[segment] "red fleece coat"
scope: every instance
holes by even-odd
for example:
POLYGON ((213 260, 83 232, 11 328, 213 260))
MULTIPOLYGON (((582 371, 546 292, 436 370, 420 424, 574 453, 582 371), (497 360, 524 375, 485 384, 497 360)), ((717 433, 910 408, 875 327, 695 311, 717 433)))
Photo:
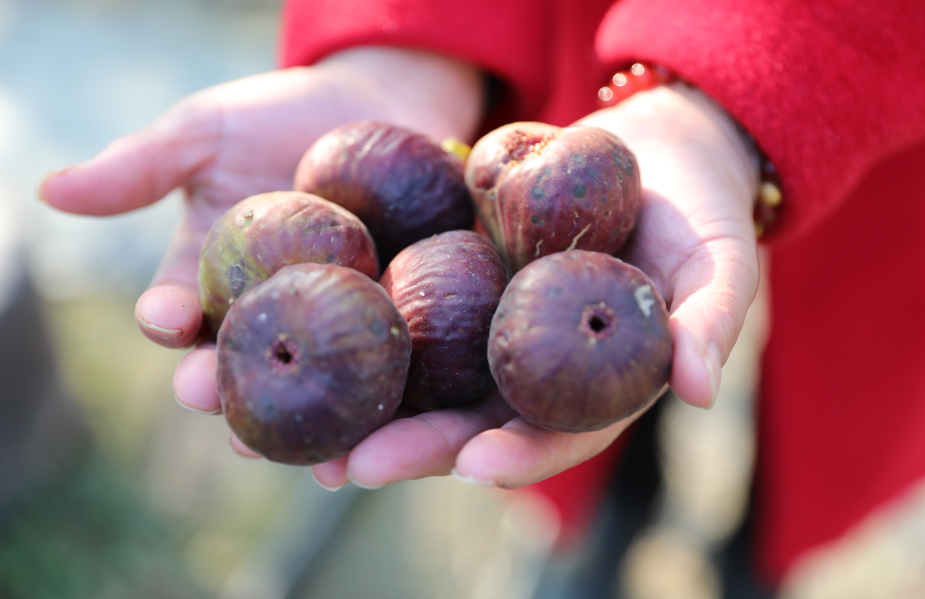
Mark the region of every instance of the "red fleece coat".
MULTIPOLYGON (((877 3, 835 0, 814 3, 791 0, 481 0, 449 3, 424 0, 289 0, 281 58, 284 66, 309 64, 334 51, 357 45, 384 44, 432 50, 469 60, 500 79, 508 91, 497 119, 542 121, 565 125, 596 109, 596 92, 613 72, 637 60, 665 65, 718 100, 755 138, 781 174, 785 201, 780 221, 767 240, 771 250, 771 335, 764 359, 759 416, 759 458, 757 476, 758 565, 769 580, 778 580, 801 553, 841 534, 865 516, 925 477, 925 313, 913 303, 925 294, 925 104, 925 1, 911 0, 877 3)), ((571 517, 592 503, 609 460, 607 455, 553 479, 543 487, 571 517)))

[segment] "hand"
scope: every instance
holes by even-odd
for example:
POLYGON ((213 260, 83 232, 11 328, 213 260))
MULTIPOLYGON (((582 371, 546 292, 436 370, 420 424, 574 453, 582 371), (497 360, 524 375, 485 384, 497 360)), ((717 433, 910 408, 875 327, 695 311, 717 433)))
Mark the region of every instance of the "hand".
MULTIPOLYGON (((384 120, 418 130, 439 141, 450 135, 469 140, 478 124, 482 105, 482 78, 477 69, 451 59, 418 52, 384 48, 361 48, 337 53, 313 67, 288 69, 251 77, 208 89, 180 102, 149 127, 116 141, 91 160, 48 175, 39 187, 40 196, 53 207, 78 214, 107 215, 124 212, 154 203, 176 187, 184 189, 187 210, 149 290, 138 301, 135 314, 140 328, 152 341, 168 347, 187 347, 198 340, 201 321, 197 280, 198 255, 204 236, 217 217, 240 200, 257 193, 291 189, 295 168, 306 149, 321 135, 339 124, 364 119, 384 120)), ((180 399, 194 407, 204 407, 194 388, 177 388, 180 399)))
MULTIPOLYGON (((643 205, 636 231, 621 257, 643 269, 652 278, 669 305, 674 348, 670 386, 680 398, 695 406, 710 407, 719 389, 721 368, 737 338, 758 285, 758 260, 751 208, 758 186, 758 155, 728 116, 705 96, 680 84, 638 94, 613 108, 602 110, 579 122, 611 130, 625 141, 638 158, 644 191, 643 205)), ((327 488, 337 488, 349 479, 367 488, 405 479, 449 473, 453 469, 459 478, 478 484, 516 488, 547 478, 602 452, 640 414, 597 432, 580 434, 553 433, 526 423, 509 409, 495 391, 473 406, 432 412, 395 420, 363 440, 348 456, 313 468, 315 478, 327 488)))
POLYGON ((721 369, 733 347, 744 322, 746 312, 757 292, 759 274, 757 244, 753 221, 753 207, 759 183, 759 160, 756 149, 727 114, 707 96, 681 83, 635 95, 614 108, 599 111, 579 122, 611 130, 625 141, 639 159, 643 190, 643 209, 634 235, 620 257, 644 270, 657 285, 670 310, 674 352, 670 387, 679 398, 694 406, 710 408, 719 390, 721 369))
MULTIPOLYGON (((293 68, 247 78, 202 91, 178 103, 149 127, 117 140, 90 161, 49 174, 40 185, 39 196, 51 206, 69 212, 92 215, 109 215, 128 211, 154 203, 175 188, 184 189, 187 208, 149 290, 136 303, 136 319, 143 334, 165 347, 187 347, 199 341, 201 321, 197 278, 198 260, 202 240, 215 219, 236 202, 256 193, 291 189, 295 168, 306 149, 321 135, 342 123, 366 119, 385 120, 423 132, 438 142, 448 136, 471 140, 481 117, 483 82, 478 70, 461 62, 425 53, 386 48, 358 48, 335 54, 313 67, 293 68)), ((214 388, 215 362, 214 349, 203 345, 184 360, 173 382, 178 401, 194 410, 213 414, 220 410, 214 388)))

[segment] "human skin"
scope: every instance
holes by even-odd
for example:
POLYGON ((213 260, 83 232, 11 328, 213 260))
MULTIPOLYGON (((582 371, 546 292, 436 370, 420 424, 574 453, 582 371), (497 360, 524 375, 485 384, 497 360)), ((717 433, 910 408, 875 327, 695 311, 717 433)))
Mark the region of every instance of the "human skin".
MULTIPOLYGON (((365 119, 388 120, 419 130, 438 140, 450 135, 471 142, 480 117, 483 79, 475 68, 443 57, 386 48, 360 48, 336 54, 316 66, 279 71, 212 88, 183 101, 148 128, 116 141, 90 161, 48 175, 39 187, 40 196, 51 206, 70 212, 97 215, 116 214, 151 204, 178 186, 187 192, 186 213, 151 287, 138 301, 135 314, 141 329, 151 340, 168 347, 187 347, 197 342, 201 322, 196 285, 196 265, 203 236, 218 215, 246 195, 287 188, 302 152, 325 131, 344 122, 365 119)), ((758 182, 757 155, 727 115, 704 95, 679 84, 637 94, 617 106, 596 112, 580 121, 612 131, 636 153, 642 177, 643 199, 635 234, 620 255, 650 276, 670 307, 674 354, 670 386, 681 399, 695 406, 710 407, 718 391, 721 367, 736 340, 758 283, 757 249, 750 213, 758 182)), ((578 434, 550 432, 524 422, 493 391, 474 404, 419 414, 404 413, 365 439, 345 457, 313 467, 314 476, 325 488, 336 489, 349 480, 366 487, 455 472, 462 480, 514 489, 552 476, 601 452, 630 424, 631 418, 594 432, 578 434)), ((197 411, 215 413, 220 408, 215 387, 215 349, 202 345, 180 362, 173 383, 179 403, 197 411)), ((232 448, 245 456, 255 456, 232 438, 232 448)))

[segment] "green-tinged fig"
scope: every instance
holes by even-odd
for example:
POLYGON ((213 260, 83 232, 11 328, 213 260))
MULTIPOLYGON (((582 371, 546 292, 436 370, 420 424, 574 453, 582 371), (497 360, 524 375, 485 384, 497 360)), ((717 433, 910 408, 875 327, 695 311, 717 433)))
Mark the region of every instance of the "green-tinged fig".
POLYGON ((506 125, 486 135, 476 143, 466 163, 465 178, 474 200, 479 218, 514 273, 535 259, 557 252, 578 249, 614 254, 622 246, 634 228, 641 197, 640 176, 635 157, 617 137, 603 129, 582 126, 558 127, 542 123, 524 122, 506 125))
POLYGON ((376 243, 381 263, 386 264, 403 248, 418 240, 446 231, 469 228, 474 220, 472 201, 463 179, 462 164, 459 158, 444 151, 440 146, 423 135, 392 125, 370 121, 364 121, 341 126, 330 131, 317 140, 301 159, 294 180, 294 189, 316 194, 342 206, 354 213, 366 224, 376 243))
POLYGON ((512 278, 492 322, 489 349, 490 368, 504 397, 527 421, 550 430, 575 433, 598 430, 642 410, 656 398, 669 379, 672 356, 672 343, 665 304, 651 280, 641 270, 606 254, 577 250, 554 254, 532 262, 512 278))
POLYGON ((243 294, 231 307, 218 333, 217 358, 217 383, 223 411, 229 426, 246 446, 273 461, 296 465, 310 465, 325 462, 345 454, 374 430, 389 421, 400 402, 410 361, 411 341, 406 322, 381 287, 361 273, 346 267, 308 263, 285 267, 259 286, 243 294))
POLYGON ((246 291, 253 288, 284 266, 306 262, 335 264, 355 269, 376 280, 379 274, 375 245, 363 223, 342 207, 314 195, 297 192, 274 192, 252 196, 235 205, 214 223, 207 235, 200 254, 199 273, 200 299, 206 327, 216 333, 230 305, 246 291))
POLYGON ((496 248, 484 237, 471 231, 452 231, 419 241, 400 252, 384 272, 381 283, 409 324, 412 343, 412 356, 408 379, 403 398, 403 404, 420 409, 434 409, 456 406, 477 399, 495 385, 488 365, 487 348, 491 320, 507 281, 506 269, 496 248))

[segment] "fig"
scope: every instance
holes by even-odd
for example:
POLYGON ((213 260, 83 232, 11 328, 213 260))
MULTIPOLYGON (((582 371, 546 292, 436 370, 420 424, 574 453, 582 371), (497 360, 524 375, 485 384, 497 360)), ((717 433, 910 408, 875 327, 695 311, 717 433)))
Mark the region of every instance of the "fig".
POLYGON ((284 266, 306 262, 335 264, 355 269, 376 280, 379 273, 375 245, 365 226, 358 218, 339 206, 314 195, 297 192, 274 192, 252 196, 236 204, 214 223, 207 235, 201 250, 199 266, 200 301, 206 327, 213 333, 217 332, 231 304, 245 292, 265 280, 284 266))
POLYGON ((284 267, 260 285, 241 295, 231 307, 217 335, 217 384, 225 419, 241 441, 248 447, 273 461, 296 465, 313 465, 342 456, 373 431, 390 420, 399 404, 410 364, 411 342, 407 324, 381 286, 356 270, 336 265, 307 263, 284 267))
POLYGON ((512 272, 516 272, 533 260, 556 252, 579 249, 613 254, 622 246, 634 228, 640 204, 641 188, 639 170, 634 156, 618 137, 602 129, 583 126, 558 127, 542 123, 522 122, 506 125, 487 134, 474 145, 465 166, 465 180, 475 202, 478 218, 502 253, 512 272))
POLYGON ((356 215, 366 224, 377 246, 381 264, 386 264, 403 248, 417 241, 445 231, 470 228, 474 219, 472 201, 463 178, 462 161, 425 136, 400 127, 372 121, 345 124, 330 131, 317 140, 302 158, 294 178, 294 189, 316 194, 342 206, 356 215))
POLYGON ((550 430, 575 433, 598 430, 640 411, 655 399, 668 381, 672 356, 672 342, 665 303, 651 280, 639 269, 607 254, 575 250, 550 255, 532 262, 514 276, 503 295, 491 325, 488 355, 492 372, 506 401, 529 422, 550 430))
POLYGON ((420 241, 401 251, 385 270, 381 283, 408 323, 412 342, 411 364, 402 404, 424 410, 452 407, 477 399, 495 385, 488 365, 487 348, 491 320, 507 282, 507 274, 500 254, 488 239, 472 231, 451 231, 420 241))

